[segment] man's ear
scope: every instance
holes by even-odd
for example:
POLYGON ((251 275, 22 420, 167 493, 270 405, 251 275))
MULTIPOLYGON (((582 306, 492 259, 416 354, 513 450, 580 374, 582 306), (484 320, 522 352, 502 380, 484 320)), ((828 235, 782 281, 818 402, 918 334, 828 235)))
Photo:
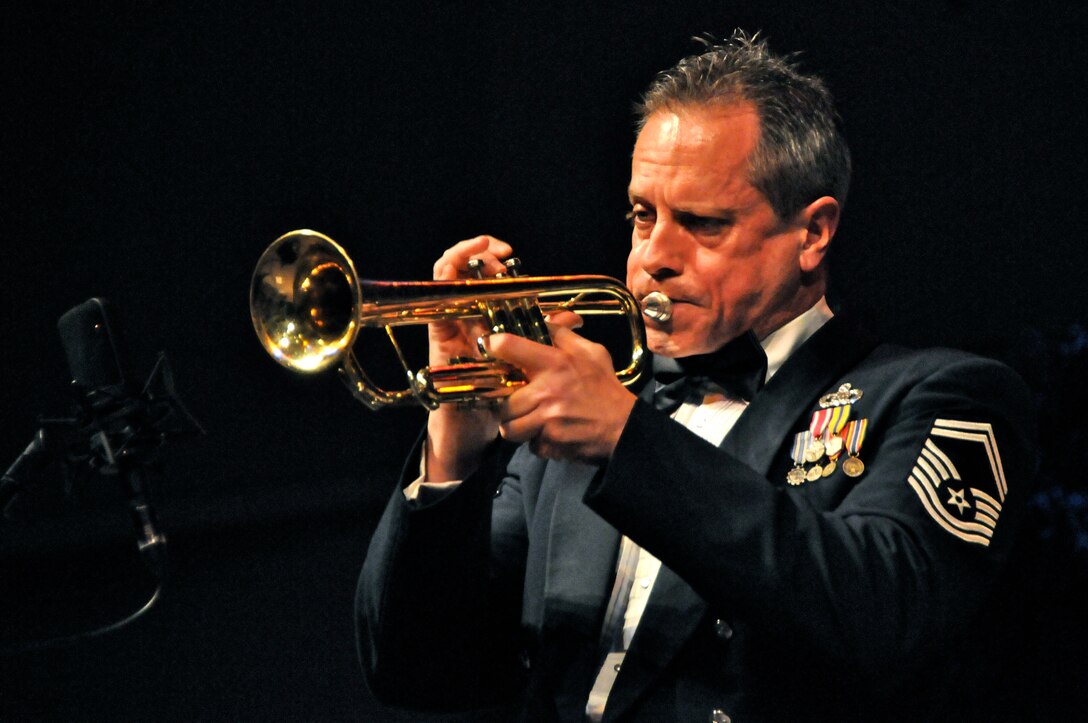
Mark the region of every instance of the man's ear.
POLYGON ((801 272, 806 273, 816 270, 823 261, 828 250, 830 242, 837 229, 841 207, 837 200, 825 195, 811 203, 799 213, 798 220, 804 231, 799 252, 799 261, 801 272))

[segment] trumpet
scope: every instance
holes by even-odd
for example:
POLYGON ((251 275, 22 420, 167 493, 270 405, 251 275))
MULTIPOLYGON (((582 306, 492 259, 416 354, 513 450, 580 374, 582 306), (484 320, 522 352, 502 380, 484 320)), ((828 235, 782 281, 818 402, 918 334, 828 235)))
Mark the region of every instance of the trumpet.
MULTIPOLYGON (((614 373, 620 382, 628 386, 639 379, 646 361, 646 340, 640 304, 620 281, 606 276, 578 275, 544 277, 523 276, 516 258, 506 261, 507 272, 495 278, 484 278, 477 267, 477 278, 443 281, 361 281, 349 256, 334 240, 318 232, 304 229, 289 232, 273 242, 259 258, 250 286, 250 309, 253 326, 264 349, 282 366, 302 373, 319 372, 335 366, 354 397, 373 410, 416 404, 432 410, 447 402, 469 407, 492 405, 528 382, 524 371, 498 359, 489 358, 480 342, 482 358, 459 358, 413 371, 394 335, 395 327, 453 320, 482 320, 492 333, 509 332, 550 344, 545 316, 564 309, 582 315, 625 316, 631 339, 629 361, 614 373), (357 336, 361 328, 384 328, 403 369, 407 383, 404 389, 387 390, 370 380, 356 354, 357 336)), ((645 299, 646 313, 655 319, 663 306, 667 313, 668 299, 659 293, 660 299, 645 299)))

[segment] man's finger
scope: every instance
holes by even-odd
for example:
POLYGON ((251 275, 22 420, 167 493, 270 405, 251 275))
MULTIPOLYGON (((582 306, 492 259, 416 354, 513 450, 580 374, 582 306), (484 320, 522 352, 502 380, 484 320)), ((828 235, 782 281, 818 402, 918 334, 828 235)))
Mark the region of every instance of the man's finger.
POLYGON ((535 387, 525 385, 509 395, 497 409, 498 417, 501 422, 506 423, 531 414, 537 407, 539 402, 535 387))
MULTIPOLYGON (((559 353, 556 349, 516 335, 507 333, 491 334, 483 338, 484 348, 494 357, 507 362, 525 371, 530 378, 554 363, 554 356, 559 353)), ((559 328, 557 331, 572 333, 568 330, 559 328)))
POLYGON ((560 327, 556 327, 551 335, 554 348, 585 354, 594 353, 590 351, 601 346, 574 332, 570 328, 560 327))
POLYGON ((448 248, 436 262, 433 271, 433 278, 440 280, 454 279, 466 273, 469 259, 478 258, 484 262, 484 275, 492 275, 504 271, 505 267, 501 260, 511 254, 513 249, 508 243, 488 235, 483 235, 461 241, 448 248))
POLYGON ((533 417, 532 415, 519 417, 501 422, 499 426, 499 430, 502 437, 508 441, 517 442, 526 442, 532 440, 539 434, 540 428, 533 417))
POLYGON ((574 312, 561 310, 550 313, 544 318, 550 330, 554 327, 560 327, 568 329, 574 329, 581 328, 584 322, 581 316, 574 312))

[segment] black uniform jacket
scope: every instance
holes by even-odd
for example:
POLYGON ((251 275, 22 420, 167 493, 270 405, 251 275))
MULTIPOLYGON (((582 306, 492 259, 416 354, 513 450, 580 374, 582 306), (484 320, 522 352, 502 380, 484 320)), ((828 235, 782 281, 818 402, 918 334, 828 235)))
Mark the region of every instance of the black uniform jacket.
POLYGON ((975 623, 986 616, 1027 499, 1033 462, 1030 400, 1019 377, 999 363, 949 350, 910 351, 878 344, 859 328, 837 316, 807 341, 760 391, 718 449, 642 401, 637 403, 610 462, 603 468, 536 458, 525 446, 511 453, 500 443, 479 471, 437 504, 414 508, 397 489, 373 538, 360 580, 356 606, 360 655, 372 693, 395 706, 463 710, 503 703, 526 720, 583 720, 587 694, 600 663, 602 619, 614 577, 620 531, 664 562, 641 622, 610 696, 605 721, 936 720, 990 694, 971 681, 990 637, 1003 634, 975 623), (868 419, 858 478, 841 471, 798 486, 787 485, 794 435, 807 429, 821 398, 845 383, 863 394, 851 407, 851 419, 868 419))

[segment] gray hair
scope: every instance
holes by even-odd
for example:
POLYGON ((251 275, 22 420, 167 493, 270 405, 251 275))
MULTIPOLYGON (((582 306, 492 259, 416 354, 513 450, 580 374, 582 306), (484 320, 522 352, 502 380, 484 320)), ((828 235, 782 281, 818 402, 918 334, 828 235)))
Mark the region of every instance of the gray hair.
POLYGON ((840 129, 840 121, 829 90, 820 78, 800 72, 793 55, 779 56, 769 51, 766 40, 737 29, 729 39, 719 42, 708 36, 695 39, 707 45, 705 50, 681 59, 675 66, 658 74, 636 106, 640 131, 651 114, 663 109, 676 110, 684 107, 722 105, 746 102, 753 103, 760 119, 760 139, 749 160, 749 182, 765 196, 779 218, 788 219, 817 198, 829 195, 844 205, 849 185, 851 169, 850 151, 840 129))

